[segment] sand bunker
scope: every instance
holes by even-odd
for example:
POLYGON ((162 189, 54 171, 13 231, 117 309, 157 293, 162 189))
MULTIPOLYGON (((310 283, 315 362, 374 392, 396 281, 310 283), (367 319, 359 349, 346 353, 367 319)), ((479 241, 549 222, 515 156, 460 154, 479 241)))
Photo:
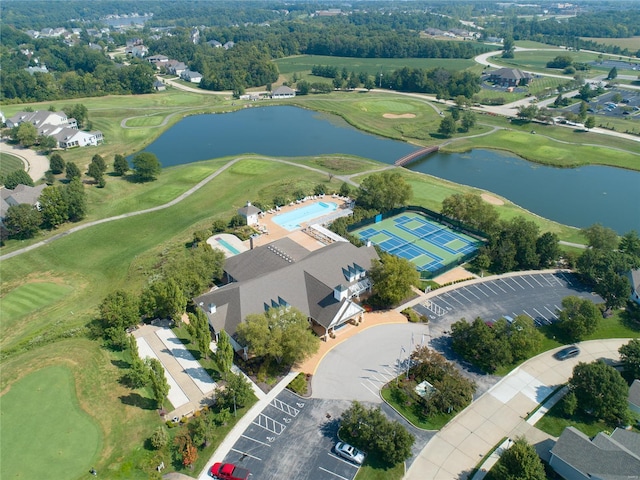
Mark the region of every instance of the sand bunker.
POLYGON ((486 202, 493 205, 504 205, 504 201, 494 196, 485 193, 481 193, 481 198, 486 202))
POLYGON ((414 114, 410 113, 402 114, 398 114, 387 113, 383 114, 383 117, 389 119, 395 119, 410 118, 414 118, 417 116, 414 114))

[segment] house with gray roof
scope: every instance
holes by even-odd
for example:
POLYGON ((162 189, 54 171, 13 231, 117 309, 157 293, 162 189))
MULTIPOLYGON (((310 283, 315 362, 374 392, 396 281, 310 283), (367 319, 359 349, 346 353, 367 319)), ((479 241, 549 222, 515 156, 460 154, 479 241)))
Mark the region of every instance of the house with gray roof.
POLYGON ((640 269, 635 269, 627 272, 627 277, 631 286, 630 300, 640 305, 640 269))
POLYGON ((259 223, 259 215, 262 211, 258 208, 253 205, 248 201, 245 206, 237 210, 237 213, 244 218, 246 225, 250 226, 255 225, 259 223))
POLYGON ((292 98, 295 97, 295 90, 294 90, 287 86, 283 85, 274 90, 271 95, 272 99, 292 98))
POLYGON ((42 192, 47 185, 44 184, 33 187, 26 185, 19 184, 14 189, 2 188, 0 190, 0 225, 2 225, 9 207, 21 204, 28 204, 36 208, 40 209, 39 198, 42 192))
POLYGON ((549 464, 557 473, 567 480, 605 480, 640 479, 640 434, 622 429, 616 429, 610 436, 601 432, 591 439, 574 427, 567 427, 563 432, 550 452, 551 456, 549 464))
POLYGON ((527 86, 533 77, 532 75, 515 68, 501 68, 491 72, 490 71, 488 81, 504 87, 527 86))
POLYGON ((180 74, 180 77, 184 80, 193 83, 200 83, 202 79, 202 74, 198 73, 200 72, 192 71, 187 69, 180 74))
POLYGON ((364 309, 353 300, 372 288, 368 275, 373 260, 379 258, 374 247, 357 247, 347 242, 337 242, 311 252, 287 237, 269 244, 260 246, 227 259, 224 267, 226 284, 194 299, 195 304, 205 312, 211 326, 216 333, 225 330, 232 338, 236 351, 243 349, 235 336, 238 325, 250 314, 264 313, 273 308, 295 307, 307 316, 314 331, 323 338, 330 336, 339 328, 349 322, 358 322, 362 320, 364 309))

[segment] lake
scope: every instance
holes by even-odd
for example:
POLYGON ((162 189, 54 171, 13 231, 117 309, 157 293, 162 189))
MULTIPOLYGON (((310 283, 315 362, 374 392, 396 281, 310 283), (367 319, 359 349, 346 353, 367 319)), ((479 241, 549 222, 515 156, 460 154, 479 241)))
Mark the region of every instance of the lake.
MULTIPOLYGON (((622 234, 632 229, 640 232, 640 172, 601 166, 588 166, 571 169, 563 169, 536 164, 507 153, 489 150, 476 150, 463 154, 434 154, 421 161, 408 165, 408 169, 494 192, 538 215, 565 224, 583 228, 598 222, 622 234)), ((308 156, 339 153, 355 155, 391 164, 397 159, 417 150, 416 146, 399 141, 387 139, 359 131, 338 117, 290 106, 249 108, 230 113, 188 116, 163 134, 145 150, 154 153, 165 167, 226 156, 253 153, 279 157, 308 156)))

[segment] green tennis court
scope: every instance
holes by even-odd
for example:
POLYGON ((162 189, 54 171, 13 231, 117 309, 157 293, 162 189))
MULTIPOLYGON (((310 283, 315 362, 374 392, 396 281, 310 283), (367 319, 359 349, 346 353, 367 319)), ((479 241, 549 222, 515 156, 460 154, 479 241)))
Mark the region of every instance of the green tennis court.
POLYGON ((353 234, 365 241, 369 240, 386 252, 408 260, 415 264, 419 271, 434 272, 456 263, 462 258, 476 252, 482 242, 414 212, 406 211, 399 215, 382 220, 354 231, 353 234))

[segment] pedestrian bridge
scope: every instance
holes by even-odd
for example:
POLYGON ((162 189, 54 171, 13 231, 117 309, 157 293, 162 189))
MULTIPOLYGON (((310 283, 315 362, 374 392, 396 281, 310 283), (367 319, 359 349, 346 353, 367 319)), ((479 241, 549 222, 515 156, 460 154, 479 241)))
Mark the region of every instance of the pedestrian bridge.
POLYGON ((393 165, 400 166, 405 166, 409 163, 425 156, 431 153, 437 152, 441 146, 437 145, 423 148, 401 158, 395 161, 393 165))

